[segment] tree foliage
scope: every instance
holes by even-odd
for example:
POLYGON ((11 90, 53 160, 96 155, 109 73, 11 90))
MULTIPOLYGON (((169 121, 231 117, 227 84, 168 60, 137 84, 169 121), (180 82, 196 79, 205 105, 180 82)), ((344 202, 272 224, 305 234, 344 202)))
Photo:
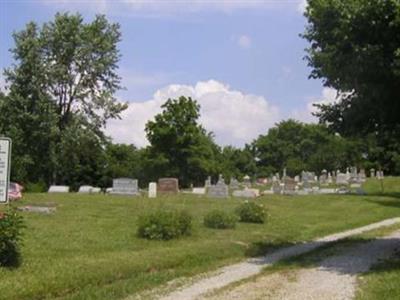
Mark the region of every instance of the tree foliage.
POLYGON ((162 113, 156 115, 154 121, 149 121, 146 125, 146 129, 147 137, 151 145, 148 152, 148 168, 155 171, 150 176, 173 176, 179 178, 182 185, 186 186, 191 183, 197 184, 204 181, 204 179, 207 175, 215 173, 215 146, 211 135, 198 123, 200 107, 196 101, 182 96, 177 99, 169 99, 161 106, 163 109, 162 113))
MULTIPOLYGON (((317 105, 320 111, 315 114, 319 117, 321 123, 327 124, 332 131, 347 136, 363 137, 367 134, 380 147, 393 149, 397 147, 399 143, 387 144, 391 139, 396 140, 400 139, 400 39, 400 1, 393 0, 309 0, 305 15, 309 21, 303 36, 310 42, 307 59, 309 64, 312 68, 311 77, 323 79, 325 85, 337 89, 342 100, 332 104, 317 105)), ((396 162, 399 152, 398 147, 396 152, 385 158, 381 156, 382 162, 388 172, 400 168, 396 162)))
POLYGON ((82 16, 78 14, 58 13, 53 20, 40 27, 33 22, 27 24, 25 29, 13 34, 15 45, 11 50, 15 63, 4 72, 9 91, 8 95, 0 94, 0 132, 12 138, 14 143, 13 168, 13 176, 25 181, 41 181, 59 183, 81 182, 89 177, 90 169, 98 169, 97 162, 92 161, 98 158, 106 140, 102 130, 107 119, 116 117, 127 106, 116 101, 114 94, 120 87, 120 78, 117 74, 117 65, 120 55, 116 45, 120 40, 119 24, 110 24, 104 16, 99 15, 90 23, 84 23, 82 16), (80 149, 85 145, 86 149, 80 149))
POLYGON ((323 169, 332 170, 342 169, 352 165, 363 166, 362 153, 361 149, 358 143, 330 133, 328 129, 323 125, 311 124, 306 124, 293 120, 287 120, 279 123, 274 127, 270 129, 266 135, 262 135, 254 141, 253 145, 255 149, 258 171, 264 176, 272 173, 279 172, 286 168, 289 175, 293 176, 301 173, 302 170, 312 170, 320 173, 323 169))

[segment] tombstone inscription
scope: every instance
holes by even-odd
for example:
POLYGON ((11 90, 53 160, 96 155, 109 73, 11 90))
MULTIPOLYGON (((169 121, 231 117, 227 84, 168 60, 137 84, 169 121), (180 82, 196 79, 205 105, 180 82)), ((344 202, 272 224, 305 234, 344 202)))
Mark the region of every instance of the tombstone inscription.
POLYGON ((210 186, 208 190, 208 197, 215 198, 225 198, 229 197, 228 187, 225 183, 224 179, 221 174, 217 183, 218 184, 210 186))
POLYGON ((161 178, 158 180, 157 191, 158 193, 169 194, 177 194, 179 191, 179 182, 177 178, 161 178))
POLYGON ((113 179, 113 185, 112 190, 109 194, 118 195, 129 195, 134 196, 139 195, 138 186, 138 180, 129 178, 115 178, 117 179, 113 179))
POLYGON ((148 192, 148 197, 151 198, 156 198, 157 194, 157 183, 153 182, 151 182, 149 183, 148 192))

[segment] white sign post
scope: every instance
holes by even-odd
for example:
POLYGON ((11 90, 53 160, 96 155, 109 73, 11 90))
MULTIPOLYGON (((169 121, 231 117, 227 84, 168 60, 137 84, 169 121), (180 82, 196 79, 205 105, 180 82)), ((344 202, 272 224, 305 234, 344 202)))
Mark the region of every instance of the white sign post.
POLYGON ((11 159, 11 139, 7 138, 0 137, 0 204, 4 204, 8 203, 8 193, 10 177, 11 159))

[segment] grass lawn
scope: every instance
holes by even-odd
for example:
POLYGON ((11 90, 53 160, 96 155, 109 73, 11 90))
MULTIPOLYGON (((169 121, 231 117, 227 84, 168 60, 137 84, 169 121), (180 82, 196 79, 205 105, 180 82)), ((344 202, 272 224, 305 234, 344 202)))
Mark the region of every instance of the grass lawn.
POLYGON ((258 255, 273 248, 376 222, 383 219, 400 216, 400 178, 386 177, 384 185, 385 193, 381 194, 379 180, 372 180, 366 183, 367 196, 352 195, 268 196, 255 200, 268 208, 269 217, 266 224, 240 224, 234 230, 216 230, 205 228, 202 224, 202 217, 209 211, 217 208, 232 212, 241 199, 219 200, 187 195, 154 199, 93 195, 63 194, 27 194, 18 205, 54 205, 58 209, 52 216, 33 213, 23 213, 27 227, 24 233, 24 243, 22 249, 23 265, 16 269, 0 269, 0 299, 120 299, 130 294, 149 289, 178 277, 197 274, 244 258, 250 255, 258 255), (193 236, 171 241, 147 241, 136 237, 136 221, 140 214, 158 207, 167 208, 185 208, 194 216, 193 236))

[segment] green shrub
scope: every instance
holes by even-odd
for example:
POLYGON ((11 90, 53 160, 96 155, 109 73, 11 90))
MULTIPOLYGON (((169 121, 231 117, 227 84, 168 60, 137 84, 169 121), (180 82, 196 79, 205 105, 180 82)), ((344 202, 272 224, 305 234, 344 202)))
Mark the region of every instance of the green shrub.
POLYGON ((266 214, 265 210, 262 204, 258 204, 254 202, 253 202, 246 201, 236 208, 236 212, 239 218, 240 223, 241 222, 256 223, 263 223, 265 222, 266 214))
POLYGON ((8 208, 5 212, 0 212, 0 266, 7 267, 17 267, 20 263, 20 254, 18 245, 20 241, 21 237, 21 231, 23 228, 23 221, 22 216, 19 215, 16 210, 12 208, 8 208))
POLYGON ((204 225, 207 227, 217 229, 228 229, 233 228, 236 226, 237 218, 236 216, 219 210, 214 210, 210 212, 204 217, 204 225))
POLYGON ((168 240, 179 237, 185 235, 190 235, 191 233, 192 217, 185 211, 171 211, 159 210, 140 216, 138 220, 138 228, 137 232, 138 236, 144 238, 154 240, 168 240))

